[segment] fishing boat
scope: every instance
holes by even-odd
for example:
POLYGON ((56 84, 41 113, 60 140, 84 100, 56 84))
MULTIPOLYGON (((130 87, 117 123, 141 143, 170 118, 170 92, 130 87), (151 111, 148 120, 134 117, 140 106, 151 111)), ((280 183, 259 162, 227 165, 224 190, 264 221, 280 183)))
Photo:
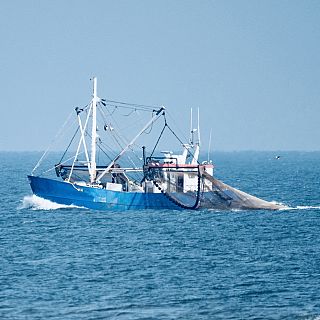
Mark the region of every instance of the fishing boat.
MULTIPOLYGON (((93 86, 93 93, 90 101, 85 107, 77 107, 74 112, 77 128, 60 160, 44 172, 35 174, 47 153, 45 152, 28 177, 33 193, 38 196, 63 205, 73 205, 100 210, 159 209, 194 210, 206 208, 213 209, 268 209, 273 210, 282 209, 280 205, 260 199, 227 185, 214 177, 214 166, 210 160, 199 162, 200 142, 199 111, 198 109, 198 129, 193 128, 191 111, 190 141, 183 141, 172 128, 168 121, 166 108, 127 103, 99 98, 97 94, 97 80, 94 76, 92 80, 93 86), (148 113, 149 119, 136 132, 130 140, 119 133, 119 123, 113 114, 120 110, 130 111, 124 115, 129 118, 132 114, 148 113), (148 149, 144 144, 133 162, 129 154, 136 153, 137 141, 143 136, 148 134, 160 121, 162 123, 160 132, 154 141, 154 146, 148 149), (158 150, 159 142, 164 137, 164 132, 168 132, 178 142, 181 152, 162 151, 158 150), (115 153, 110 140, 121 148, 115 153), (75 153, 71 156, 70 145, 75 145, 75 153), (103 163, 99 163, 100 154, 104 154, 103 163), (102 134, 110 141, 104 144, 102 134), (98 124, 98 114, 103 120, 98 124), (55 173, 55 177, 45 175, 55 173)), ((130 125, 137 125, 139 121, 129 121, 129 125, 121 129, 129 132, 130 125)))

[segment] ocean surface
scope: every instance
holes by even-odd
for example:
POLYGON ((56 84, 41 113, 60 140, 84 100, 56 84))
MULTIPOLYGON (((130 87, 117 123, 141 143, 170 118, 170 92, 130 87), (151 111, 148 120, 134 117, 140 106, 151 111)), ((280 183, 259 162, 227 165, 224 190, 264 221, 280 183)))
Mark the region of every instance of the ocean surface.
POLYGON ((26 178, 40 157, 40 153, 1 153, 0 158, 1 164, 0 209, 0 319, 235 319, 320 319, 320 152, 251 152, 213 153, 217 177, 228 184, 267 200, 281 202, 287 206, 287 210, 275 211, 217 211, 213 210, 193 211, 151 211, 103 212, 74 207, 60 206, 32 195, 26 178), (281 156, 279 160, 274 159, 277 154, 281 156))

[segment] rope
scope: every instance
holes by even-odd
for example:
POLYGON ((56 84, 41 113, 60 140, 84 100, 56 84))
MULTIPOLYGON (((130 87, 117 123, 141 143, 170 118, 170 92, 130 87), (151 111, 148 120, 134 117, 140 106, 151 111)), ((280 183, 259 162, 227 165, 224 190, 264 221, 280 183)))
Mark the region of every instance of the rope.
MULTIPOLYGON (((148 132, 147 131, 146 129, 144 132, 144 134, 149 135, 151 132, 153 128, 154 123, 152 123, 148 132)), ((152 115, 153 117, 153 112, 152 115)))
POLYGON ((118 107, 127 108, 132 107, 137 108, 141 108, 142 111, 150 111, 150 109, 153 109, 158 108, 154 105, 155 106, 148 105, 138 104, 123 102, 111 100, 106 100, 104 101, 114 103, 118 104, 121 104, 125 106, 120 106, 118 107), (127 106, 129 107, 124 107, 127 106))
POLYGON ((48 152, 51 148, 55 141, 61 134, 64 128, 69 121, 73 113, 73 110, 69 115, 64 123, 51 142, 51 143, 47 148, 41 157, 36 165, 33 169, 31 173, 31 175, 33 175, 35 171, 40 165, 43 160, 47 154, 48 152))
POLYGON ((62 161, 64 157, 71 145, 74 139, 80 128, 78 127, 73 136, 70 142, 62 156, 59 162, 60 164, 61 162, 62 161))
POLYGON ((167 125, 166 121, 165 124, 160 134, 154 147, 151 153, 150 157, 152 157, 157 146, 161 138, 164 131, 167 126, 167 125))
MULTIPOLYGON (((47 170, 42 172, 39 176, 40 176, 53 170, 56 168, 56 165, 52 167, 47 170)), ((71 160, 74 159, 75 156, 73 156, 69 158, 63 162, 62 162, 58 164, 63 165, 65 163, 66 163, 71 160)), ((81 152, 81 153, 78 154, 80 155, 84 153, 85 152, 81 152)))
MULTIPOLYGON (((167 122, 165 113, 164 115, 163 113, 165 124, 161 132, 153 149, 150 157, 152 157, 157 146, 159 142, 166 127, 170 130, 170 131, 181 144, 181 145, 185 145, 184 144, 180 138, 177 135, 170 127, 167 122)), ((188 153, 194 158, 194 154, 188 149, 188 153)), ((200 164, 198 160, 197 161, 198 166, 200 164)))
MULTIPOLYGON (((176 134, 170 127, 167 123, 168 130, 169 129, 172 133, 183 146, 183 142, 181 140, 176 134)), ((190 155, 194 158, 194 155, 189 149, 187 150, 190 155)), ((198 160, 197 161, 198 166, 200 164, 198 160)))

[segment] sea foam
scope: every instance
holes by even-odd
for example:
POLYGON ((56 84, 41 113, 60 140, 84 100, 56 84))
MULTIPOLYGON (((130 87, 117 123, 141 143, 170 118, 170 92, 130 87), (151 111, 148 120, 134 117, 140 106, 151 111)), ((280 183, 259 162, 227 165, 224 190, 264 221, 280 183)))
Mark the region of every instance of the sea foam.
POLYGON ((22 209, 43 210, 53 210, 67 208, 82 208, 74 205, 67 205, 59 204, 43 198, 39 197, 35 195, 28 195, 30 196, 25 196, 21 201, 21 203, 18 209, 22 209))
POLYGON ((307 210, 320 209, 320 206, 300 206, 292 207, 286 206, 288 207, 285 207, 279 210, 284 210, 282 211, 289 210, 307 210))

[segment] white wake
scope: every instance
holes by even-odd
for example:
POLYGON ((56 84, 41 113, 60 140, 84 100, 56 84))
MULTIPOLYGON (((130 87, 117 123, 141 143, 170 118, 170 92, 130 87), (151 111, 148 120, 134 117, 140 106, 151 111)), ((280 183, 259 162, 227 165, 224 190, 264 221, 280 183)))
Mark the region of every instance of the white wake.
POLYGON ((59 204, 43 198, 39 197, 35 195, 31 195, 29 196, 25 196, 21 201, 21 203, 18 208, 19 210, 23 209, 40 210, 53 210, 65 208, 83 208, 73 205, 67 205, 59 204))
POLYGON ((320 208, 320 206, 303 206, 289 207, 290 206, 286 207, 281 209, 279 209, 284 211, 289 210, 310 210, 314 209, 319 210, 320 208))
POLYGON ((304 208, 304 210, 313 209, 320 209, 320 206, 297 206, 295 209, 303 210, 304 208))

